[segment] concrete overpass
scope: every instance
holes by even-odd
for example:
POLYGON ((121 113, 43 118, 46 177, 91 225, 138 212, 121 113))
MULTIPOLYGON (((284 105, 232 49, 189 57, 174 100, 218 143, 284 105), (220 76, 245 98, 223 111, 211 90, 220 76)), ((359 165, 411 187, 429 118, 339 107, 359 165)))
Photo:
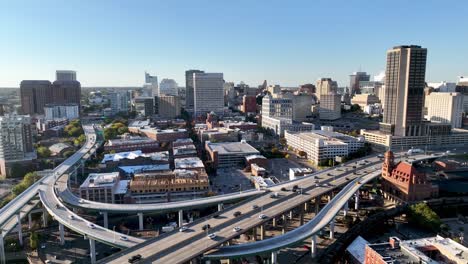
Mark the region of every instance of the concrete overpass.
MULTIPOLYGON (((275 252, 279 248, 285 247, 311 237, 328 223, 334 223, 332 220, 339 211, 362 184, 380 175, 381 167, 381 161, 376 155, 356 161, 350 162, 342 166, 319 172, 292 182, 288 182, 270 188, 280 194, 277 198, 264 194, 223 210, 218 217, 207 217, 186 225, 188 232, 175 231, 147 241, 134 247, 102 260, 102 263, 125 263, 132 255, 141 254, 144 262, 161 263, 183 263, 199 257, 211 250, 221 246, 240 234, 260 228, 260 237, 263 237, 265 223, 271 221, 274 226, 277 219, 282 218, 285 223, 292 215, 294 210, 298 210, 303 223, 303 211, 305 206, 310 206, 310 201, 315 201, 315 206, 318 218, 299 231, 287 236, 285 240, 277 239, 273 245, 266 245, 271 242, 263 242, 260 247, 239 245, 223 252, 223 246, 207 258, 215 258, 254 254, 264 252, 275 252), (318 203, 323 195, 328 195, 330 200, 323 213, 319 215, 318 208, 318 203), (302 187, 302 192, 282 191, 283 186, 287 188, 296 185, 302 187), (345 186, 343 190, 335 200, 331 200, 332 190, 345 186), (300 236, 300 240, 288 239, 310 228, 312 229, 300 236), (210 223, 211 229, 207 232, 203 231, 202 227, 210 223), (210 239, 206 237, 208 233, 216 233, 216 238, 210 239), (240 216, 233 216, 236 211, 242 212, 240 216), (267 215, 264 219, 259 218, 260 214, 267 215), (233 231, 234 227, 240 228, 239 232, 233 231)), ((407 160, 410 162, 417 162, 427 159, 434 159, 443 155, 442 152, 431 156, 423 155, 412 156, 407 160)))

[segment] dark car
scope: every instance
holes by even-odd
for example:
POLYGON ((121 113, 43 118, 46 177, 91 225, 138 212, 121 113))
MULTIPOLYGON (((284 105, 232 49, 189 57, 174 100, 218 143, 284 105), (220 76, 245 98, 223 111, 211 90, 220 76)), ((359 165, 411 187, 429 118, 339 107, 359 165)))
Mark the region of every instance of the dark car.
POLYGON ((206 230, 211 228, 212 227, 208 224, 205 224, 202 228, 203 231, 207 231, 206 230))
POLYGON ((213 217, 213 218, 217 218, 216 219, 220 217, 221 212, 218 212, 214 214, 213 217))
POLYGON ((295 184, 292 189, 293 192, 296 192, 298 188, 297 184, 296 186, 295 184))
POLYGON ((142 256, 140 254, 136 254, 138 255, 135 255, 128 259, 128 261, 129 263, 133 263, 142 259, 142 256))
POLYGON ((242 213, 240 211, 236 211, 233 215, 235 217, 237 217, 241 215, 242 213))
POLYGON ((259 208, 258 205, 254 205, 253 204, 252 209, 254 209, 254 210, 259 208))
POLYGON ((284 186, 283 188, 282 186, 281 191, 287 191, 287 190, 284 186))

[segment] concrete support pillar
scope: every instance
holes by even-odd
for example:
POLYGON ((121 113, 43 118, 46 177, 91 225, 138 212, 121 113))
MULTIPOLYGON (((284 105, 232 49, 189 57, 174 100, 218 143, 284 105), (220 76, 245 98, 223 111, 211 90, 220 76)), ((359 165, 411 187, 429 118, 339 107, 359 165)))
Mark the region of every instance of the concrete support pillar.
POLYGON ((319 196, 315 198, 315 214, 319 214, 318 213, 320 209, 320 206, 321 196, 319 196))
POLYGON ((104 228, 108 229, 108 212, 102 212, 103 218, 103 220, 104 228))
POLYGON ((300 208, 300 225, 302 226, 304 223, 304 212, 303 208, 300 208))
POLYGON ((359 210, 359 190, 358 190, 355 195, 355 210, 359 210))
POLYGON ((275 251, 274 250, 271 254, 271 264, 275 264, 279 263, 277 261, 277 252, 275 251))
POLYGON ((223 209, 223 203, 219 203, 218 206, 218 211, 222 211, 223 209))
POLYGON ((183 210, 179 210, 178 213, 178 222, 180 228, 183 224, 183 210))
POLYGON ((253 241, 256 241, 257 239, 257 227, 254 227, 252 230, 252 237, 253 241))
POLYGON ((59 227, 60 239, 60 245, 64 245, 65 244, 64 233, 64 228, 63 224, 59 223, 59 227))
POLYGON ((333 218, 329 225, 330 233, 330 239, 334 239, 334 231, 335 223, 335 219, 333 218))
POLYGON ((48 214, 46 209, 43 205, 42 209, 43 211, 42 219, 43 217, 43 223, 44 227, 47 227, 48 225, 48 214))
POLYGON ((304 211, 307 212, 308 212, 308 206, 309 208, 308 203, 307 201, 305 204, 304 202, 304 211))
POLYGON ((272 220, 272 226, 275 227, 276 227, 276 217, 273 217, 272 220))
POLYGON ((6 264, 6 260, 4 244, 3 234, 1 230, 0 231, 0 264, 6 264))
POLYGON ((347 216, 347 214, 349 207, 348 201, 346 201, 343 207, 343 215, 346 216, 347 216))
POLYGON ((138 213, 139 227, 139 229, 140 231, 144 229, 144 222, 143 213, 138 213))
POLYGON ((265 227, 263 223, 261 226, 260 224, 260 240, 264 240, 265 234, 265 227))
POLYGON ((96 257, 95 244, 95 240, 90 238, 89 237, 90 249, 90 254, 91 264, 95 264, 96 262, 96 257))
POLYGON ((285 230, 287 225, 287 219, 285 214, 283 214, 282 217, 283 222, 282 227, 282 234, 285 234, 285 230))
POLYGON ((332 195, 331 194, 327 195, 328 204, 329 202, 330 204, 332 197, 332 195))
POLYGON ((311 239, 311 257, 314 258, 315 258, 316 254, 316 246, 317 242, 316 239, 317 241, 317 236, 315 235, 313 235, 311 239))
POLYGON ((293 219, 293 211, 292 209, 289 213, 289 219, 293 219))
POLYGON ((18 237, 20 245, 23 246, 23 236, 22 232, 21 217, 19 212, 16 216, 17 216, 18 233, 18 237))
POLYGON ((32 214, 30 213, 28 213, 28 229, 31 230, 32 228, 32 214))

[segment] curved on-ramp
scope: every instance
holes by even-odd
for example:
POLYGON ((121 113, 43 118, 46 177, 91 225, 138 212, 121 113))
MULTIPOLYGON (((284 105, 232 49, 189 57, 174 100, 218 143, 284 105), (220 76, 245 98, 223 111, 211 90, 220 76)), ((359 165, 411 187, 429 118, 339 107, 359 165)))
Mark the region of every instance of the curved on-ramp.
POLYGON ((44 191, 40 189, 39 196, 43 205, 54 219, 68 228, 80 234, 86 235, 87 237, 106 244, 123 248, 131 247, 145 240, 125 235, 97 225, 77 215, 62 204, 57 198, 52 187, 51 187, 44 191), (125 236, 128 240, 122 240, 120 236, 125 236), (73 219, 69 217, 73 216, 73 219))
POLYGON ((232 246, 222 247, 209 254, 204 256, 205 258, 218 259, 224 259, 242 256, 254 255, 267 252, 271 252, 298 244, 311 237, 317 233, 329 223, 330 223, 343 207, 346 202, 357 192, 362 185, 382 174, 379 172, 374 172, 360 178, 358 178, 352 181, 343 188, 314 218, 307 223, 283 235, 278 236, 266 239, 261 241, 232 246))

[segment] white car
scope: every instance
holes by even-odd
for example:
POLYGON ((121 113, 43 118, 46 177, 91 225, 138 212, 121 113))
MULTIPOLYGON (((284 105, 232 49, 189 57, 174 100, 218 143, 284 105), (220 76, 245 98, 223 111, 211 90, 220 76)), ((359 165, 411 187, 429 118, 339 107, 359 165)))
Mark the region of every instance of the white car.
POLYGON ((188 230, 188 228, 184 226, 182 226, 179 230, 179 232, 186 232, 184 231, 188 230))
POLYGON ((236 232, 240 232, 242 229, 239 227, 234 227, 233 231, 236 232))
POLYGON ((93 223, 89 223, 88 225, 91 229, 95 229, 96 227, 93 223))
POLYGON ((85 202, 84 201, 83 199, 79 199, 79 202, 80 204, 85 202))
POLYGON ((216 238, 216 233, 211 233, 213 234, 210 234, 207 236, 208 238, 213 240, 214 239, 216 238))
POLYGON ((259 217, 260 219, 264 219, 268 217, 264 214, 260 214, 259 217))
POLYGON ((124 241, 128 241, 128 238, 125 236, 120 236, 120 239, 124 241))

